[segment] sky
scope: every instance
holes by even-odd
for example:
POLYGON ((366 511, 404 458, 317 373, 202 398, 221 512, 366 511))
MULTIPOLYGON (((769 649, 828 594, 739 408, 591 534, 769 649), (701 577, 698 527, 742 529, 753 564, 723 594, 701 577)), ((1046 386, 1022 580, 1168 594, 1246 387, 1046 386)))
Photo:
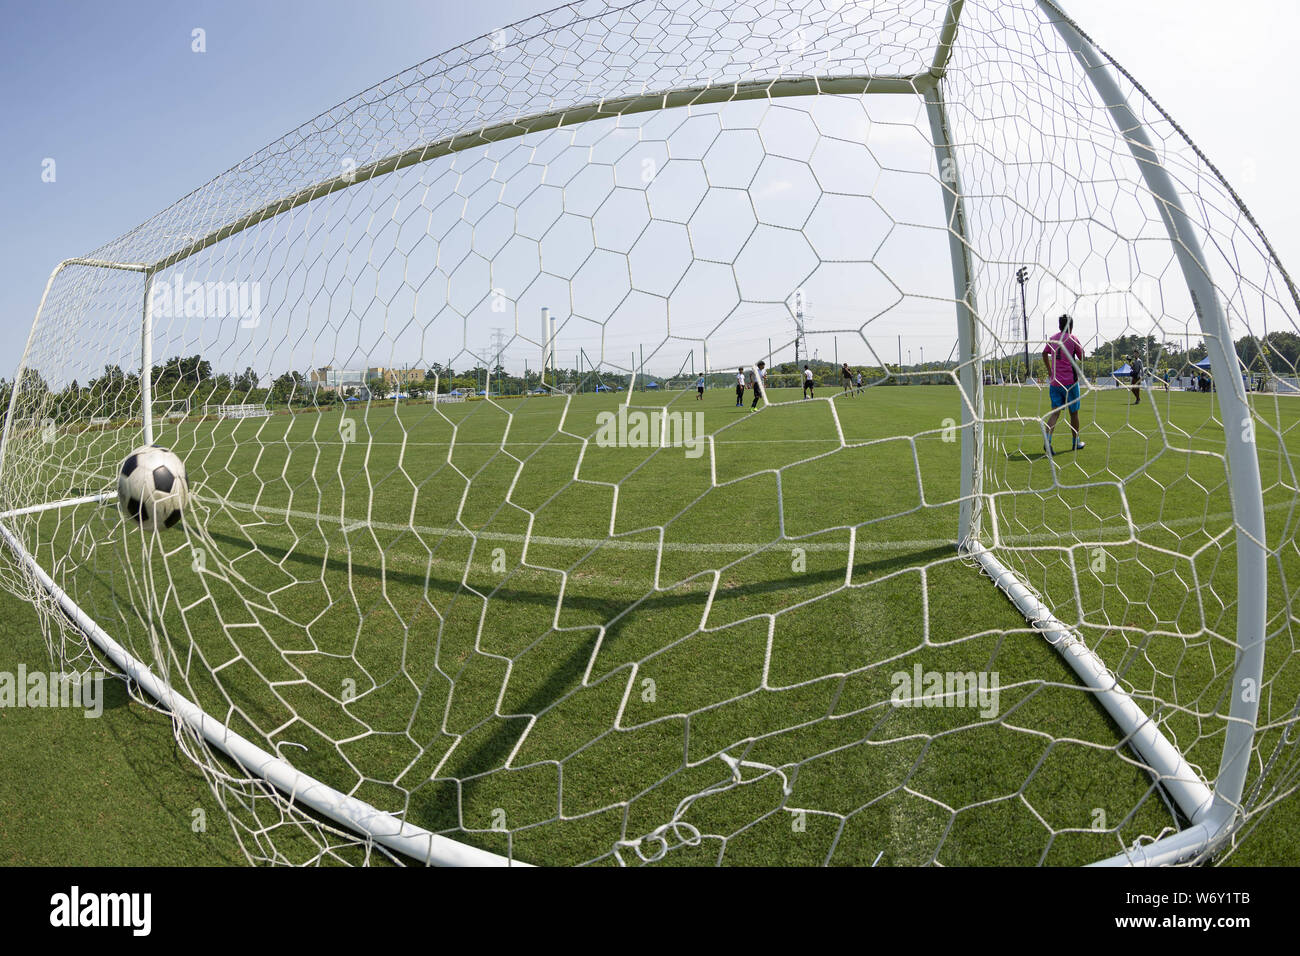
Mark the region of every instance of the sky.
MULTIPOLYGON (((64 258, 84 254, 121 234, 305 121, 412 64, 554 5, 546 0, 483 0, 475 4, 381 0, 365 4, 297 0, 91 3, 58 0, 5 4, 0 50, 0 160, 5 168, 0 191, 0 376, 12 377, 49 273, 64 258), (195 29, 203 30, 204 53, 192 51, 195 29)), ((1300 139, 1293 117, 1294 36, 1300 35, 1300 6, 1271 0, 1242 0, 1227 6, 1216 0, 1073 0, 1064 8, 1153 95, 1202 148, 1246 202, 1292 274, 1300 273, 1300 188, 1293 170, 1300 139)), ((941 351, 952 335, 902 324, 901 351, 941 351)))

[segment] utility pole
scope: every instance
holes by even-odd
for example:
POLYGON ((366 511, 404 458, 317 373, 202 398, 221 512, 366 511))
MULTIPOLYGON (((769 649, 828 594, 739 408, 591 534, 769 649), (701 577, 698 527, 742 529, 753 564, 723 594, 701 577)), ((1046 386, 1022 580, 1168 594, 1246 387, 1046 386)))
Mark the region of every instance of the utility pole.
POLYGON ((1016 279, 1020 288, 1020 292, 1024 333, 1024 347, 1025 379, 1027 383, 1031 375, 1031 370, 1029 357, 1028 340, 1029 335, 1028 330, 1027 311, 1025 287, 1029 276, 1029 268, 1021 266, 1016 273, 1016 279))

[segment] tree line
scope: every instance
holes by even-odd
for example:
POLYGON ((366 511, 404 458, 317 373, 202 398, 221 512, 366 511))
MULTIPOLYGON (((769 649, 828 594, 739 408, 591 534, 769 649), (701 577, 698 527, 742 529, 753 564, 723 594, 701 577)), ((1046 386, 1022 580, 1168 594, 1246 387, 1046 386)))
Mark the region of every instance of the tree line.
MULTIPOLYGON (((211 362, 197 354, 170 359, 152 367, 151 386, 155 407, 184 402, 193 410, 207 404, 259 403, 283 407, 331 406, 361 392, 361 384, 345 387, 340 392, 314 387, 307 372, 285 371, 263 386, 264 377, 249 365, 241 372, 214 372, 211 362)), ((52 389, 38 369, 25 368, 16 383, 0 378, 0 408, 6 416, 15 387, 25 414, 35 414, 61 422, 98 417, 125 419, 139 415, 141 385, 139 373, 114 364, 83 383, 74 379, 61 389, 52 389)), ((544 387, 572 383, 580 391, 593 391, 599 383, 626 387, 626 375, 606 375, 569 368, 549 370, 544 379, 537 369, 516 376, 499 364, 490 368, 481 364, 460 371, 436 361, 425 371, 423 379, 396 385, 375 377, 364 385, 370 397, 383 399, 399 393, 415 398, 458 390, 476 393, 490 386, 492 395, 518 395, 544 387)), ((1131 334, 1102 343, 1091 350, 1081 364, 1088 379, 1105 378, 1136 354, 1149 370, 1178 376, 1196 374, 1194 366, 1208 355, 1203 341, 1185 349, 1152 336, 1131 334)), ((1300 335, 1292 331, 1270 332, 1261 339, 1248 335, 1233 343, 1244 372, 1259 375, 1295 376, 1300 365, 1300 335)), ((863 371, 864 381, 948 381, 956 363, 949 361, 903 367, 906 378, 895 375, 901 369, 853 365, 854 372, 863 371)), ((805 363, 781 362, 769 371, 769 387, 800 387, 803 364, 809 365, 819 386, 839 384, 839 366, 822 360, 810 360, 805 363)), ((1021 377, 1024 355, 1009 352, 985 359, 986 371, 996 368, 1009 377, 1021 377)), ((653 380, 674 387, 690 385, 697 377, 680 374, 657 377, 645 372, 637 377, 641 386, 653 380)), ((704 376, 711 387, 730 387, 736 373, 726 368, 704 376)), ((1041 374, 1041 356, 1032 350, 1030 358, 1034 376, 1041 374)))

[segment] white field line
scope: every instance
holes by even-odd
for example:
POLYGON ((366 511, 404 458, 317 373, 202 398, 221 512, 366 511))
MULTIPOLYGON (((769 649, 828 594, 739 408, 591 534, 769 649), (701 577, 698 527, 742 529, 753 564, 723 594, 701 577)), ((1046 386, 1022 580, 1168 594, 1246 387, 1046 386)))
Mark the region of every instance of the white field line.
MULTIPOLYGON (((322 513, 257 505, 213 496, 193 495, 197 500, 235 511, 341 525, 345 534, 365 529, 393 532, 406 532, 429 537, 463 537, 481 541, 590 549, 600 547, 639 551, 668 551, 698 553, 750 553, 796 547, 811 552, 850 550, 850 541, 819 541, 788 538, 765 542, 688 542, 633 540, 631 536, 648 532, 627 532, 628 537, 562 537, 489 531, 476 532, 460 527, 434 527, 403 523, 348 519, 322 513)), ((1220 512, 1202 516, 1193 516, 1134 526, 1117 524, 1097 530, 1098 535, 1122 544, 1149 530, 1200 527, 1212 523, 1231 520, 1232 512, 1220 512)), ((854 552, 877 552, 894 553, 956 546, 955 539, 946 538, 870 541, 859 536, 853 547, 854 552)), ((997 545, 1005 547, 1053 546, 1058 547, 1087 546, 1090 542, 1071 540, 1066 533, 1046 531, 1021 535, 1002 536, 997 545)), ((848 535, 848 525, 817 531, 815 537, 841 532, 848 535)), ((1265 508, 1270 511, 1293 507, 1290 503, 1280 502, 1265 508)))
MULTIPOLYGON (((831 542, 789 538, 763 542, 685 542, 632 540, 632 535, 645 534, 645 530, 625 533, 627 537, 563 537, 488 531, 477 532, 461 527, 440 527, 344 518, 337 515, 259 505, 192 493, 193 500, 256 515, 267 515, 340 525, 345 534, 367 529, 410 533, 434 538, 461 537, 490 542, 590 549, 604 547, 634 551, 749 554, 781 548, 801 548, 808 552, 847 551, 851 542, 831 542)), ((1067 548, 1092 545, 1100 538, 1119 545, 1134 540, 1145 531, 1203 527, 1209 524, 1233 520, 1230 510, 1137 525, 1115 524, 1089 530, 1090 538, 1085 541, 1064 532, 1047 530, 1025 534, 1000 536, 997 542, 985 542, 985 547, 1044 547, 1067 548)), ((858 536, 852 547, 855 552, 895 553, 955 546, 955 539, 944 538, 873 541, 858 536)), ((3 512, 3 518, 116 498, 115 491, 3 512)), ((813 538, 850 530, 849 525, 815 531, 813 538)), ((1291 501, 1264 506, 1265 513, 1296 507, 1291 501)), ((81 471, 62 466, 62 470, 81 471)))
MULTIPOLYGON (((761 445, 822 444, 851 447, 891 440, 907 441, 912 438, 940 440, 941 427, 935 427, 933 435, 869 437, 841 441, 838 437, 790 439, 763 438, 747 439, 714 439, 714 445, 761 445)), ((289 447, 317 447, 350 445, 363 447, 376 446, 446 448, 452 445, 452 441, 392 441, 369 438, 364 441, 345 442, 331 439, 300 439, 291 441, 286 438, 271 438, 262 444, 262 448, 289 447)), ((480 441, 458 440, 453 443, 457 447, 486 447, 506 450, 517 446, 536 447, 549 446, 580 447, 584 445, 596 446, 594 438, 585 440, 546 440, 536 441, 511 438, 503 441, 480 441)), ((678 446, 648 442, 643 446, 632 446, 629 450, 639 451, 664 450, 676 450, 678 446)))

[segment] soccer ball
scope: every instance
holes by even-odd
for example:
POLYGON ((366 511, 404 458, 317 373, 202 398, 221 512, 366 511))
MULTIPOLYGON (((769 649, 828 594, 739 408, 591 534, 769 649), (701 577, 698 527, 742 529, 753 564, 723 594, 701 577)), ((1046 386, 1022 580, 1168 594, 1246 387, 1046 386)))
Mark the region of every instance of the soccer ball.
POLYGON ((142 529, 150 531, 156 527, 170 528, 179 522, 188 503, 188 484, 184 464, 178 456, 167 448, 155 445, 147 445, 134 449, 124 462, 118 476, 118 507, 126 518, 139 524, 142 529))

